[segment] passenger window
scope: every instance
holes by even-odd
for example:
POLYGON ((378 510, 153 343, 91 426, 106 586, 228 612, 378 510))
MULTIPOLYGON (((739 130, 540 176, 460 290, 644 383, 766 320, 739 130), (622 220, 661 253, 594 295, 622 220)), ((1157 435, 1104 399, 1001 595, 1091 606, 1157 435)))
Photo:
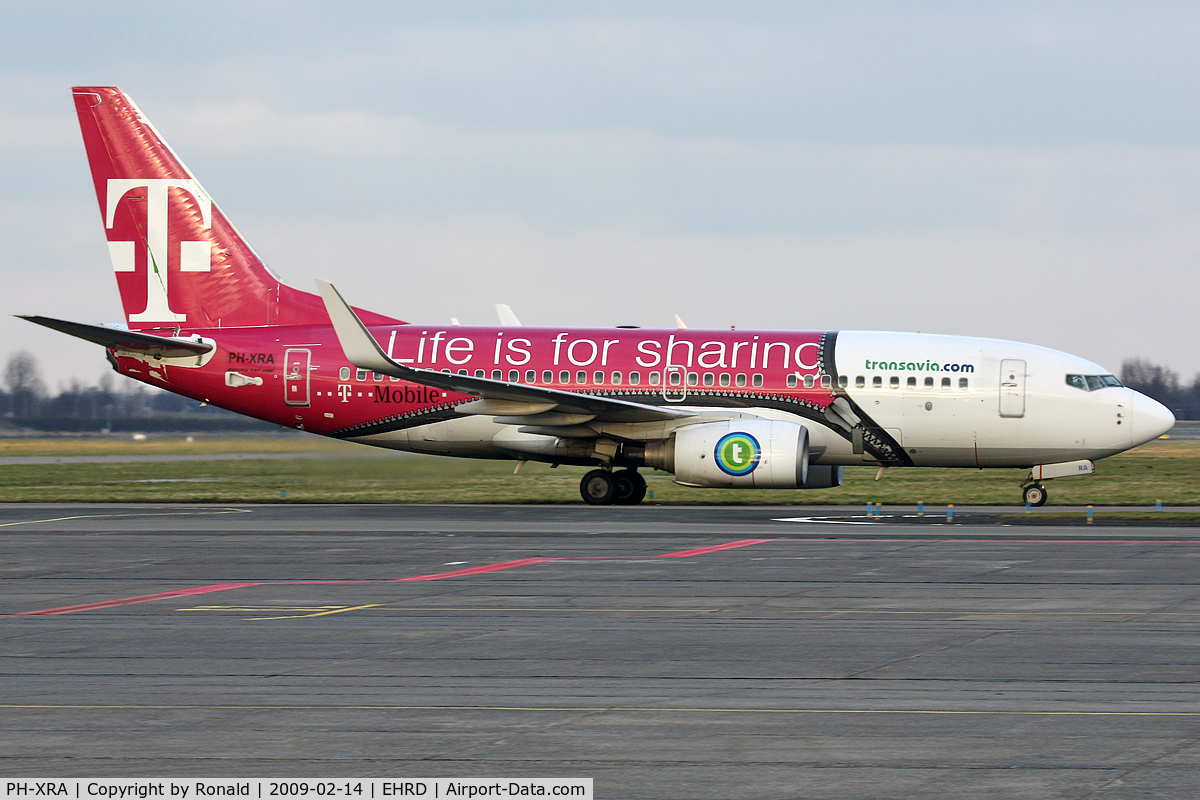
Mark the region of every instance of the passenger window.
POLYGON ((508 376, 509 382, 518 382, 520 379, 520 375, 518 370, 510 370, 508 376))
POLYGON ((703 377, 703 386, 713 386, 715 382, 715 376, 711 373, 705 373, 703 377))
POLYGON ((356 372, 356 380, 361 381, 365 381, 367 377, 367 370, 357 369, 356 372))
MULTIPOLYGON (((468 370, 464 369, 458 369, 457 374, 464 376, 468 375, 468 370)), ((448 369, 443 369, 442 372, 449 373, 452 371, 448 369)))
POLYGON ((865 377, 860 375, 861 376, 856 376, 855 384, 856 388, 865 388, 865 377))
POLYGON ((525 374, 525 383, 530 384, 536 383, 537 374, 535 370, 528 370, 525 374))
POLYGON ((668 376, 668 381, 669 385, 674 386, 679 386, 681 383, 681 374, 678 372, 671 372, 668 376))
POLYGON ((906 383, 907 388, 911 390, 916 388, 917 380, 915 376, 909 376, 906 383))
POLYGON ((934 389, 934 379, 931 377, 926 377, 924 383, 924 387, 927 389, 934 389))
POLYGON ((559 376, 559 382, 562 384, 570 384, 570 375, 569 371, 560 371, 559 376))
POLYGON ((737 387, 742 387, 746 386, 747 380, 746 375, 740 373, 736 375, 735 382, 737 387))
POLYGON ((951 379, 948 377, 943 377, 941 383, 941 387, 943 390, 947 390, 951 389, 951 379))
POLYGON ((882 376, 873 376, 872 381, 872 387, 877 389, 882 387, 882 376))
POLYGON ((346 381, 350 380, 350 367, 342 367, 339 372, 339 379, 342 381, 346 381))
POLYGON ((621 385, 622 381, 622 373, 619 371, 613 371, 611 378, 612 385, 617 386, 621 385))
POLYGON ((787 376, 787 382, 786 384, 788 388, 796 388, 798 381, 797 374, 792 373, 787 376))
POLYGON ((895 389, 899 387, 899 376, 891 376, 889 383, 890 388, 895 389))
POLYGON ((815 377, 812 375, 806 375, 803 380, 804 386, 809 389, 814 388, 815 384, 815 377))
POLYGON ((581 370, 576 372, 576 384, 583 385, 587 383, 587 373, 581 370))
POLYGON ((763 384, 763 378, 762 374, 754 374, 752 378, 752 383, 754 387, 761 387, 763 384))
POLYGON ((373 380, 376 382, 382 382, 384 378, 383 374, 375 372, 373 375, 373 380))
POLYGON ((727 373, 722 373, 719 378, 719 385, 723 387, 728 387, 731 383, 731 376, 727 373))
POLYGON ((400 378, 393 376, 390 377, 390 382, 399 382, 400 378))
POLYGON ((496 369, 492 371, 491 376, 493 380, 499 381, 503 379, 502 374, 503 376, 502 370, 496 369))
POLYGON ((648 377, 650 385, 657 386, 661 384, 661 374, 658 372, 651 372, 648 377))
POLYGON ((549 385, 549 384, 553 383, 553 372, 548 370, 542 372, 542 383, 549 385))
POLYGON ((593 376, 593 380, 596 385, 600 385, 604 384, 605 380, 605 372, 596 371, 593 376))
POLYGON ((969 382, 967 378, 959 378, 959 390, 966 390, 969 386, 969 382))
POLYGON ((696 386, 698 383, 698 377, 697 373, 687 373, 687 386, 696 386))
POLYGON ((839 388, 844 389, 848 387, 849 380, 849 376, 843 375, 839 375, 837 381, 839 388))
POLYGON ((486 374, 483 369, 476 369, 474 373, 474 377, 480 378, 484 378, 486 374))
POLYGON ((827 375, 822 375, 820 380, 820 384, 823 389, 828 389, 832 387, 832 380, 831 376, 827 375))
MULTIPOLYGON (((636 371, 629 372, 629 384, 633 386, 640 385, 640 373, 636 371)), ((653 384, 653 377, 651 381, 653 384)))

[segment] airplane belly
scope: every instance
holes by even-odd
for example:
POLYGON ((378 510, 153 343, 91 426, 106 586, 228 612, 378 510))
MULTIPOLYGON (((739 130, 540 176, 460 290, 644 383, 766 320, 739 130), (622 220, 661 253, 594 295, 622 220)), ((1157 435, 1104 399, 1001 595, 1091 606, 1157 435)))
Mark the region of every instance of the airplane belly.
POLYGON ((492 440, 498 431, 506 427, 492 422, 490 417, 465 417, 460 419, 437 422, 401 430, 348 438, 348 441, 406 451, 435 455, 450 455, 459 457, 508 459, 510 455, 494 445, 492 440))

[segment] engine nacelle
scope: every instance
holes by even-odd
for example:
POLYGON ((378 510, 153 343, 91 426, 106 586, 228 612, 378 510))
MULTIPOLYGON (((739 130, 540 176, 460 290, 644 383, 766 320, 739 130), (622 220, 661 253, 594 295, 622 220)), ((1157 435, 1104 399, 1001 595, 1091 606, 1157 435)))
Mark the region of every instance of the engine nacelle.
POLYGON ((789 422, 769 420, 729 420, 685 426, 676 430, 674 454, 675 481, 684 485, 715 488, 797 488, 805 486, 808 479, 808 431, 804 426, 789 422))
POLYGON ((844 477, 844 466, 809 464, 807 479, 801 488, 808 489, 835 488, 842 485, 844 477))

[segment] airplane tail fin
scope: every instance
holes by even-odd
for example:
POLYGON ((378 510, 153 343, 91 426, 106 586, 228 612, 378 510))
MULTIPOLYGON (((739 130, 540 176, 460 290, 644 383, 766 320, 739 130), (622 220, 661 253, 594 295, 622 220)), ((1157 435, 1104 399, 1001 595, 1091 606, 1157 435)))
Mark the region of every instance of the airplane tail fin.
MULTIPOLYGON (((206 328, 276 325, 329 324, 321 298, 284 284, 266 267, 129 97, 115 87, 74 87, 74 99, 126 318, 131 329, 206 328)), ((389 324, 398 320, 364 311, 367 324, 389 324)))

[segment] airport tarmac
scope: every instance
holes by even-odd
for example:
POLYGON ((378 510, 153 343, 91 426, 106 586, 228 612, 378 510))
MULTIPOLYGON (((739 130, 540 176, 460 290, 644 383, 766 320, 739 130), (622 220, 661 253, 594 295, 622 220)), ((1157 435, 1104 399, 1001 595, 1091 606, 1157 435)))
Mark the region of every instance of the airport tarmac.
POLYGON ((1200 528, 1184 525, 1022 519, 1019 509, 959 509, 955 518, 890 508, 873 520, 856 508, 495 506, 189 506, 1 504, 0 775, 10 777, 552 777, 593 777, 596 798, 1193 797, 1200 795, 1200 528))

